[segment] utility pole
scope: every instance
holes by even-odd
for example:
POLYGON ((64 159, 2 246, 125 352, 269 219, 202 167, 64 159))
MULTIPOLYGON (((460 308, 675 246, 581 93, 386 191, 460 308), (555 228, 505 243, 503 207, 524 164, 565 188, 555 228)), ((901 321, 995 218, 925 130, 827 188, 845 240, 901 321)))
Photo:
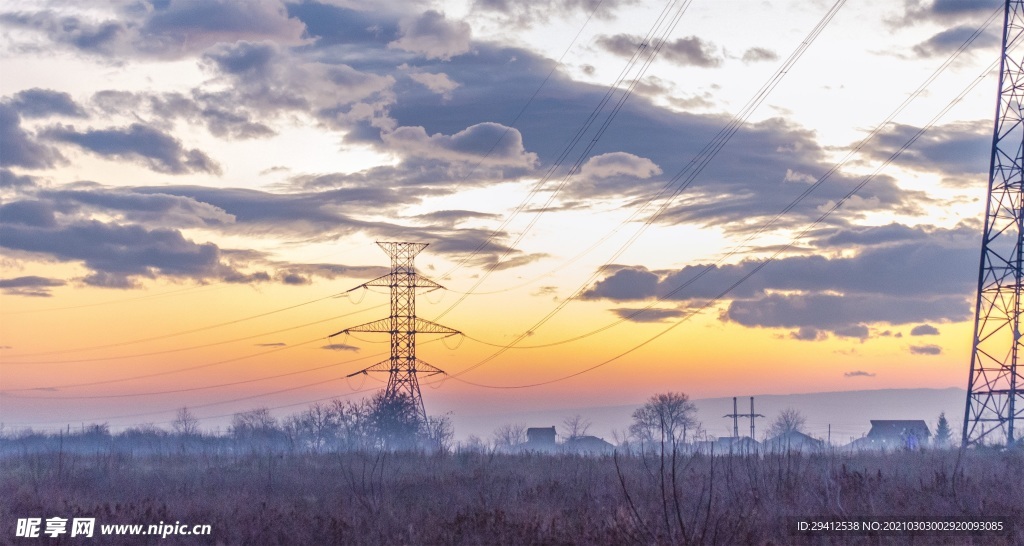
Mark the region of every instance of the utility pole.
POLYGON ((389 359, 348 375, 350 377, 371 372, 387 372, 389 376, 384 398, 391 399, 400 394, 408 395, 414 403, 422 423, 426 423, 427 416, 420 390, 418 374, 423 372, 428 376, 446 373, 416 357, 416 333, 440 334, 445 337, 461 334, 461 332, 416 316, 415 298, 417 289, 424 288, 427 292, 444 288, 435 282, 415 272, 414 259, 429 244, 402 242, 376 242, 391 258, 391 269, 390 273, 357 286, 348 292, 372 286, 390 288, 391 313, 389 317, 348 328, 335 333, 331 337, 351 332, 390 333, 391 349, 389 359))
POLYGON ((756 439, 755 432, 755 418, 760 417, 764 417, 764 415, 754 413, 754 397, 750 396, 750 413, 748 416, 750 420, 750 435, 751 439, 756 439))
POLYGON ((749 418, 750 420, 750 438, 755 440, 755 417, 764 417, 763 415, 754 413, 754 397, 750 397, 750 414, 740 414, 738 411, 738 404, 737 397, 733 397, 733 413, 725 415, 724 418, 733 418, 733 438, 738 438, 738 421, 740 417, 749 418))
POLYGON ((1018 360, 1021 346, 1022 283, 1024 279, 1024 168, 1024 72, 1020 53, 1010 54, 1024 39, 1024 0, 1006 0, 998 94, 990 161, 989 186, 980 262, 974 333, 962 441, 963 446, 991 443, 1010 445, 1019 442, 1022 436, 1020 426, 1024 417, 1024 380, 1018 360))

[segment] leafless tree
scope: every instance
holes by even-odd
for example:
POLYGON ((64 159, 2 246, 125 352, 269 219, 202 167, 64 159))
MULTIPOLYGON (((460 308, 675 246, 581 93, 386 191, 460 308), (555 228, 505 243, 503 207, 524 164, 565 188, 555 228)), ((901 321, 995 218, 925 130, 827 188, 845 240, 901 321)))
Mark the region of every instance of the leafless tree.
POLYGON ((177 435, 186 436, 196 436, 199 432, 198 423, 198 419, 188 408, 184 406, 178 410, 175 420, 172 423, 172 428, 177 435))
POLYGON ((497 428, 494 432, 494 443, 496 448, 500 449, 512 447, 526 442, 527 438, 525 425, 519 424, 506 424, 497 428))
POLYGON ((768 430, 768 436, 773 437, 794 432, 802 432, 806 423, 806 419, 801 412, 793 408, 786 408, 781 411, 768 430))
POLYGON ((565 418, 563 421, 568 439, 575 439, 585 435, 588 431, 592 423, 579 414, 565 418))
POLYGON ((696 418, 696 408, 685 393, 668 392, 654 395, 642 406, 633 412, 633 423, 630 427, 630 433, 639 440, 646 443, 660 443, 664 445, 674 446, 680 443, 685 443, 688 431, 700 425, 696 418))
POLYGON ((451 450, 453 444, 454 434, 454 428, 448 415, 437 417, 428 417, 426 422, 425 439, 430 449, 439 452, 447 452, 451 450))

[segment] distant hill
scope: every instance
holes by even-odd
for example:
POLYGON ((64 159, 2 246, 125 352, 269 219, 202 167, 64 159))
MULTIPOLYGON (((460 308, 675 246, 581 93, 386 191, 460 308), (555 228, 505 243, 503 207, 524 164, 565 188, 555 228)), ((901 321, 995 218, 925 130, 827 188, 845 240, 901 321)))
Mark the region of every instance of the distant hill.
MULTIPOLYGON (((872 419, 921 419, 926 421, 933 432, 939 413, 944 411, 956 436, 962 425, 966 391, 958 388, 940 389, 888 389, 780 395, 755 395, 755 412, 767 416, 756 420, 756 438, 762 440, 764 432, 782 409, 791 407, 801 412, 807 419, 806 433, 827 440, 831 424, 831 438, 834 444, 844 444, 867 433, 872 419)), ((452 416, 458 439, 464 439, 471 433, 489 440, 495 428, 505 423, 519 423, 529 426, 554 426, 561 433, 563 419, 578 413, 593 423, 589 433, 612 441, 612 430, 624 431, 630 425, 632 412, 641 404, 586 407, 567 407, 563 409, 495 414, 478 413, 452 416)), ((732 435, 732 420, 722 417, 733 410, 732 397, 693 400, 698 409, 698 417, 709 435, 719 437, 732 435)), ((739 413, 749 413, 749 395, 738 397, 739 413)), ((740 435, 749 435, 749 418, 739 420, 740 435)))

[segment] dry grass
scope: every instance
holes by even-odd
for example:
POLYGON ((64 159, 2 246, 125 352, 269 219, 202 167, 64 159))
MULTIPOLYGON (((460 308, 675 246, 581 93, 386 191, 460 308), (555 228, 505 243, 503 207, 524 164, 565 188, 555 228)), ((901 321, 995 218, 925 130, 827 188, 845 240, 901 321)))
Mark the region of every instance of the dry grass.
MULTIPOLYGON (((673 462, 671 457, 586 457, 546 455, 375 453, 134 456, 118 453, 83 455, 52 453, 10 455, 0 458, 0 542, 13 540, 18 517, 96 517, 98 523, 152 524, 161 521, 213 525, 214 535, 188 544, 677 544, 784 544, 806 542, 999 544, 1024 542, 1024 492, 1019 474, 1024 468, 1024 453, 929 451, 916 453, 743 456, 681 456, 673 462), (811 540, 791 533, 788 517, 902 516, 1004 516, 1017 522, 1014 536, 821 537, 811 540)), ((175 539, 153 538, 150 543, 175 544, 175 539)))

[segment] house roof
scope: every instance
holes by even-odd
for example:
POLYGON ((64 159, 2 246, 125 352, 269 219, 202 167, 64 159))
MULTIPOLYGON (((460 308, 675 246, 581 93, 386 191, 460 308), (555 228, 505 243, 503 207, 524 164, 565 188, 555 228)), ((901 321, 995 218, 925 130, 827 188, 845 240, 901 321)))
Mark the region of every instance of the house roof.
POLYGON ((792 444, 790 445, 802 444, 818 446, 823 445, 823 441, 812 437, 799 431, 793 430, 781 434, 765 441, 766 444, 792 444))
POLYGON ((931 436, 930 430, 924 420, 870 420, 872 427, 868 434, 870 438, 883 437, 898 438, 912 435, 922 438, 927 438, 931 436))

